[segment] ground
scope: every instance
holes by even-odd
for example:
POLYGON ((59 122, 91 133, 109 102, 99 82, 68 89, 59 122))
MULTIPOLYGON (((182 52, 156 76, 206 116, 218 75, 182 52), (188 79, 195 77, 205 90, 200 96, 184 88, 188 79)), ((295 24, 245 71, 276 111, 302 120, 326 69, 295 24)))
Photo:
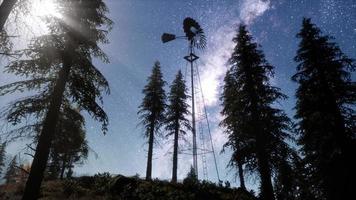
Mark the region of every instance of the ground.
MULTIPOLYGON (((167 181, 154 180, 150 181, 146 181, 137 177, 113 176, 105 173, 92 176, 86 176, 65 180, 49 180, 44 182, 41 192, 41 200, 78 199, 86 200, 99 199, 108 199, 129 200, 134 199, 141 200, 182 200, 249 200, 255 200, 256 198, 250 193, 239 188, 230 188, 229 184, 222 184, 218 185, 205 181, 198 182, 195 180, 186 179, 181 183, 171 183, 167 181)), ((0 186, 0 199, 8 200, 15 200, 20 199, 24 188, 24 184, 17 183, 0 186)))

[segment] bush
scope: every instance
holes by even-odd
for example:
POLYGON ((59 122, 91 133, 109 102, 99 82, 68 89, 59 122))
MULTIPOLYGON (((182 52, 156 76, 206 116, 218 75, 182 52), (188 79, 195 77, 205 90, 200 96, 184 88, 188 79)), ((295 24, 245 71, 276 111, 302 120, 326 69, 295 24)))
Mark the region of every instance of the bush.
POLYGON ((112 183, 110 189, 111 194, 120 196, 124 199, 134 198, 131 196, 135 193, 138 186, 137 185, 139 184, 137 184, 140 179, 137 177, 130 178, 120 175, 119 175, 114 178, 113 177, 112 183))
POLYGON ((94 192, 97 194, 104 194, 110 191, 111 186, 113 178, 112 177, 109 172, 104 172, 106 173, 99 173, 95 175, 94 174, 93 180, 94 178, 94 192))
POLYGON ((74 196, 79 198, 85 196, 90 191, 87 189, 82 187, 77 181, 73 180, 65 180, 63 183, 63 194, 68 198, 74 196))
POLYGON ((91 190, 94 189, 94 184, 92 184, 96 181, 94 181, 94 177, 92 176, 81 176, 83 177, 79 177, 72 180, 74 180, 82 187, 86 188, 91 190))
POLYGON ((183 180, 183 184, 188 186, 191 187, 196 186, 199 182, 199 181, 196 174, 195 175, 195 171, 193 167, 191 165, 190 171, 187 175, 187 177, 183 180))

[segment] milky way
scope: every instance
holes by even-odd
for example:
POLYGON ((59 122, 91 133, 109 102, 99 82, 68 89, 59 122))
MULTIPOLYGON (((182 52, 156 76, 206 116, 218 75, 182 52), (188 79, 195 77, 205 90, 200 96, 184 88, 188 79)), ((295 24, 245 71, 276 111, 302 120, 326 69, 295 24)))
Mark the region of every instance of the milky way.
MULTIPOLYGON (((242 22, 246 23, 254 38, 260 45, 265 54, 267 59, 275 68, 274 84, 282 89, 289 99, 278 103, 291 117, 295 114, 293 109, 295 101, 294 94, 296 86, 289 78, 295 73, 296 64, 293 60, 297 50, 298 40, 295 36, 300 28, 303 17, 311 17, 313 22, 317 24, 325 34, 330 34, 348 56, 356 58, 356 0, 231 0, 227 1, 213 0, 146 1, 138 0, 107 0, 111 12, 110 16, 115 23, 114 29, 109 36, 111 43, 103 47, 111 59, 111 63, 107 65, 96 62, 100 69, 110 82, 112 94, 104 98, 104 107, 110 118, 109 133, 105 136, 100 135, 100 126, 91 119, 87 118, 88 137, 89 143, 99 156, 98 160, 92 154, 86 164, 75 169, 77 174, 91 174, 105 171, 130 175, 139 174, 143 176, 145 172, 146 156, 146 139, 142 137, 143 129, 138 125, 137 108, 143 97, 141 92, 155 60, 161 61, 163 73, 169 85, 178 70, 185 70, 186 63, 182 57, 187 53, 187 42, 177 40, 166 44, 161 44, 160 37, 163 32, 170 32, 179 35, 183 35, 182 24, 183 19, 189 16, 195 18, 205 30, 208 40, 208 46, 204 52, 196 52, 200 56, 199 65, 201 72, 203 88, 212 124, 213 136, 217 151, 220 151, 225 140, 221 129, 218 125, 220 118, 219 96, 221 91, 222 78, 229 66, 226 64, 234 45, 231 40, 235 33, 237 25, 242 22)), ((169 143, 160 142, 154 152, 154 165, 153 176, 165 179, 171 178, 171 157, 169 143)), ((226 153, 218 156, 220 173, 222 179, 234 182, 234 172, 225 168, 229 158, 230 154, 226 153)), ((180 156, 179 163, 179 179, 184 177, 191 163, 191 157, 180 156)), ((217 180, 212 165, 211 159, 209 159, 209 178, 213 181, 217 180)), ((13 154, 21 148, 20 143, 9 146, 9 152, 13 154)), ((255 189, 259 188, 250 176, 249 187, 255 189)), ((0 80, 5 79, 5 75, 0 74, 0 80)), ((5 103, 5 99, 0 99, 1 104, 5 103)))

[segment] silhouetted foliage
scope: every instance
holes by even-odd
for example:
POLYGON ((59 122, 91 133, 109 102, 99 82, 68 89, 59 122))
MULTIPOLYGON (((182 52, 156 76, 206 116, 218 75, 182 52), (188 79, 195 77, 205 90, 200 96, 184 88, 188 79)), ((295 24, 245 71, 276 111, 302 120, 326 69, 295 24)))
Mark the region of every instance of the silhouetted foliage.
POLYGON ((84 119, 78 110, 72 108, 68 108, 61 112, 57 126, 56 133, 53 140, 50 154, 50 158, 49 169, 50 177, 55 178, 59 178, 63 179, 66 171, 69 175, 75 164, 81 164, 83 160, 87 159, 89 148, 87 143, 86 138, 84 127, 84 119))
MULTIPOLYGON (((356 71, 355 60, 347 57, 329 35, 324 35, 319 28, 308 19, 303 19, 302 27, 297 36, 301 41, 294 60, 298 63, 296 73, 291 79, 299 85, 296 92, 296 129, 299 137, 296 145, 290 118, 275 104, 287 97, 269 81, 274 75, 274 67, 268 63, 260 47, 253 39, 245 25, 240 25, 233 40, 235 46, 228 62, 230 66, 225 76, 223 90, 221 95, 223 119, 220 124, 229 139, 222 147, 231 149, 232 153, 228 166, 236 169, 241 188, 232 188, 229 182, 212 183, 208 181, 200 181, 196 170, 192 166, 183 183, 177 183, 179 141, 191 127, 186 115, 190 115, 187 90, 181 71, 176 75, 167 98, 164 88, 165 84, 159 61, 155 62, 152 71, 142 92, 144 96, 138 112, 140 122, 145 130, 144 136, 148 139, 148 148, 146 180, 141 180, 139 176, 129 177, 100 173, 93 176, 72 177, 74 166, 81 164, 88 157, 89 147, 86 138, 84 111, 101 123, 103 135, 108 131, 108 117, 102 106, 104 93, 110 94, 108 81, 92 62, 98 60, 106 63, 110 61, 99 45, 108 43, 107 35, 112 27, 112 22, 107 16, 108 10, 103 0, 56 0, 58 15, 41 17, 47 28, 44 34, 33 38, 26 49, 13 52, 12 36, 8 33, 9 16, 30 11, 25 9, 34 1, 22 0, 0 0, 0 56, 12 56, 4 68, 6 73, 18 76, 16 82, 0 86, 0 96, 24 93, 23 97, 13 100, 0 111, 0 118, 12 126, 6 133, 1 133, 5 140, 0 142, 0 175, 4 174, 7 185, 0 187, 0 199, 9 199, 23 195, 23 200, 34 200, 40 197, 49 198, 54 194, 63 199, 85 198, 122 199, 193 199, 250 200, 257 199, 245 187, 245 171, 260 178, 260 200, 322 200, 355 199, 356 171, 356 84, 351 73, 356 71), (162 126, 167 132, 165 137, 173 137, 173 151, 172 182, 152 180, 153 145, 162 134, 162 126), (34 153, 32 165, 18 164, 17 156, 13 157, 5 171, 5 148, 7 144, 21 138, 30 139, 36 147, 28 146, 34 153), (16 188, 13 196, 7 196, 6 186, 16 188), (41 182, 46 174, 46 181, 40 195, 41 182), (22 183, 28 176, 26 187, 22 183)), ((202 28, 195 20, 187 16, 183 23, 185 37, 164 33, 163 42, 185 38, 193 48, 204 49, 207 41, 202 28)))
POLYGON ((300 85, 296 92, 297 101, 296 108, 296 119, 298 119, 298 129, 300 136, 299 143, 302 147, 301 151, 303 155, 305 167, 307 171, 306 178, 306 184, 314 194, 314 198, 319 199, 350 199, 355 198, 354 187, 356 182, 354 158, 356 157, 355 122, 356 83, 352 82, 350 72, 356 69, 353 60, 344 55, 338 46, 334 43, 330 41, 332 37, 322 35, 320 29, 311 23, 311 19, 304 19, 302 27, 297 37, 301 39, 295 60, 298 64, 297 69, 297 73, 291 78, 300 85))
POLYGON ((18 23, 19 15, 20 13, 21 15, 28 14, 32 3, 34 1, 28 0, 2 0, 0 4, 0 58, 2 58, 2 56, 6 56, 15 57, 20 55, 12 51, 12 49, 13 45, 11 39, 12 38, 17 37, 12 35, 8 32, 8 30, 7 25, 11 24, 12 28, 22 26, 18 23), (10 20, 10 16, 12 16, 11 19, 13 20, 10 20))
POLYGON ((280 91, 280 89, 273 86, 269 83, 270 76, 273 76, 273 67, 266 61, 263 53, 253 41, 245 26, 241 25, 236 36, 233 40, 236 44, 229 62, 232 68, 226 73, 224 90, 221 98, 223 102, 223 109, 222 113, 225 119, 220 123, 226 128, 228 136, 228 141, 224 147, 231 147, 234 153, 231 159, 231 163, 246 163, 247 168, 252 172, 256 170, 259 172, 261 183, 261 198, 267 200, 275 199, 271 180, 273 169, 277 169, 278 165, 274 165, 277 160, 286 160, 280 154, 281 149, 289 149, 284 140, 289 138, 290 121, 283 111, 272 106, 277 100, 287 98, 280 91))
POLYGON ((191 130, 190 121, 185 117, 190 113, 188 110, 189 105, 186 103, 189 96, 187 94, 187 88, 183 79, 183 74, 179 71, 175 79, 170 87, 170 92, 168 98, 169 103, 167 107, 166 117, 165 124, 165 128, 168 132, 167 136, 174 136, 173 155, 172 182, 177 182, 178 157, 179 140, 182 136, 186 134, 186 130, 191 130))
MULTIPOLYGON (((310 186, 312 185, 308 185, 308 171, 305 164, 303 159, 302 156, 295 156, 293 159, 293 167, 294 173, 293 173, 286 177, 289 178, 291 182, 292 181, 293 185, 297 187, 298 188, 293 188, 293 190, 291 190, 291 193, 294 194, 294 199, 299 200, 306 200, 304 199, 313 200, 317 200, 314 194, 313 187, 310 186)), ((283 187, 283 184, 282 186, 279 187, 283 187)))
POLYGON ((287 146, 284 148, 277 148, 276 152, 279 151, 277 156, 273 159, 272 159, 274 175, 274 188, 276 200, 287 200, 300 199, 301 193, 300 188, 303 183, 301 179, 301 175, 296 166, 295 159, 299 158, 296 152, 287 146))
MULTIPOLYGON (((196 182, 195 186, 178 183, 171 183, 167 181, 161 181, 157 180, 147 181, 141 179, 135 176, 133 177, 126 177, 121 175, 113 176, 107 173, 103 173, 93 176, 79 177, 62 181, 48 181, 43 183, 42 192, 42 198, 47 199, 97 199, 144 200, 165 200, 169 199, 184 200, 257 200, 251 193, 241 189, 222 187, 208 181, 196 182)), ((4 194, 0 194, 1 197, 18 199, 17 191, 6 190, 4 194)), ((3 188, 0 185, 0 190, 3 188)))
POLYGON ((17 160, 17 156, 14 156, 9 164, 4 177, 7 184, 14 183, 16 183, 16 177, 18 173, 16 172, 18 172, 17 165, 18 165, 17 160))
POLYGON ((188 172, 186 177, 185 178, 184 177, 183 184, 188 185, 195 185, 199 183, 199 181, 194 169, 192 165, 190 168, 190 171, 188 172))
POLYGON ((36 113, 31 113, 33 107, 46 105, 46 112, 43 117, 43 126, 39 135, 38 142, 29 178, 26 185, 24 199, 32 199, 37 198, 44 171, 46 167, 51 145, 59 115, 60 110, 64 96, 70 97, 70 100, 76 104, 79 108, 88 112, 97 120, 103 123, 102 129, 105 134, 107 128, 108 120, 106 114, 96 100, 102 100, 101 96, 103 92, 109 92, 108 82, 92 63, 92 59, 96 57, 106 62, 108 61, 106 55, 101 50, 97 43, 107 43, 106 35, 107 31, 105 28, 111 29, 111 22, 105 15, 108 11, 103 1, 99 0, 88 1, 70 0, 58 1, 62 18, 53 17, 48 19, 49 34, 41 36, 33 40, 29 48, 24 51, 26 58, 16 60, 6 67, 7 72, 22 76, 28 79, 14 83, 1 87, 1 94, 22 90, 39 90, 40 92, 25 100, 19 102, 13 118, 10 117, 8 121, 15 124, 19 124, 24 117, 36 113))
POLYGON ((142 124, 145 128, 145 136, 149 138, 148 145, 149 143, 148 152, 147 164, 146 175, 146 179, 150 181, 152 174, 152 163, 153 147, 155 139, 155 136, 158 132, 161 126, 163 125, 165 118, 164 114, 166 106, 166 96, 165 92, 163 88, 166 83, 163 79, 163 75, 162 75, 160 67, 160 62, 156 61, 153 67, 151 76, 147 80, 148 82, 142 92, 145 95, 141 104, 139 108, 138 114, 142 124))
POLYGON ((248 144, 248 139, 241 137, 243 135, 234 134, 237 125, 237 119, 234 119, 237 117, 234 110, 235 105, 235 101, 237 91, 235 86, 236 82, 233 76, 231 69, 229 69, 226 74, 224 81, 224 86, 222 95, 220 99, 223 101, 223 109, 221 113, 223 114, 225 118, 220 124, 220 126, 226 127, 225 131, 229 136, 228 143, 224 144, 222 152, 224 152, 225 148, 229 147, 233 150, 233 154, 229 162, 228 166, 234 168, 238 168, 238 174, 241 188, 246 189, 245 186, 243 167, 246 163, 246 167, 252 170, 254 170, 256 164, 255 162, 255 158, 253 155, 252 148, 253 146, 248 144))

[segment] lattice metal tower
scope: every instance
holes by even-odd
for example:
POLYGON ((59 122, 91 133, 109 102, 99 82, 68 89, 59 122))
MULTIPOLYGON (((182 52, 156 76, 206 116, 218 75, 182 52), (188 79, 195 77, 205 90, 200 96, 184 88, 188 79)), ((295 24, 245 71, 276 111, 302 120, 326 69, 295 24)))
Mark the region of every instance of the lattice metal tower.
POLYGON ((192 143, 193 167, 197 176, 198 176, 198 155, 201 155, 202 159, 202 165, 203 175, 206 180, 208 177, 208 173, 206 159, 206 153, 213 153, 214 157, 215 167, 217 174, 218 179, 220 180, 217 165, 214 149, 212 141, 208 119, 208 116, 206 111, 203 93, 202 93, 200 80, 199 71, 197 67, 196 62, 199 58, 195 53, 195 49, 204 49, 206 45, 206 38, 203 30, 197 22, 193 19, 188 17, 184 20, 183 24, 183 28, 186 35, 177 37, 175 34, 163 33, 162 38, 163 43, 165 43, 177 39, 184 39, 188 40, 189 44, 189 54, 183 58, 190 64, 190 71, 192 106, 192 143), (209 134, 210 138, 211 150, 206 149, 206 139, 204 135, 204 129, 203 122, 205 119, 207 123, 207 127, 209 134), (198 123, 200 144, 201 148, 198 148, 197 139, 197 121, 198 123), (196 107, 198 104, 198 110, 196 107))

